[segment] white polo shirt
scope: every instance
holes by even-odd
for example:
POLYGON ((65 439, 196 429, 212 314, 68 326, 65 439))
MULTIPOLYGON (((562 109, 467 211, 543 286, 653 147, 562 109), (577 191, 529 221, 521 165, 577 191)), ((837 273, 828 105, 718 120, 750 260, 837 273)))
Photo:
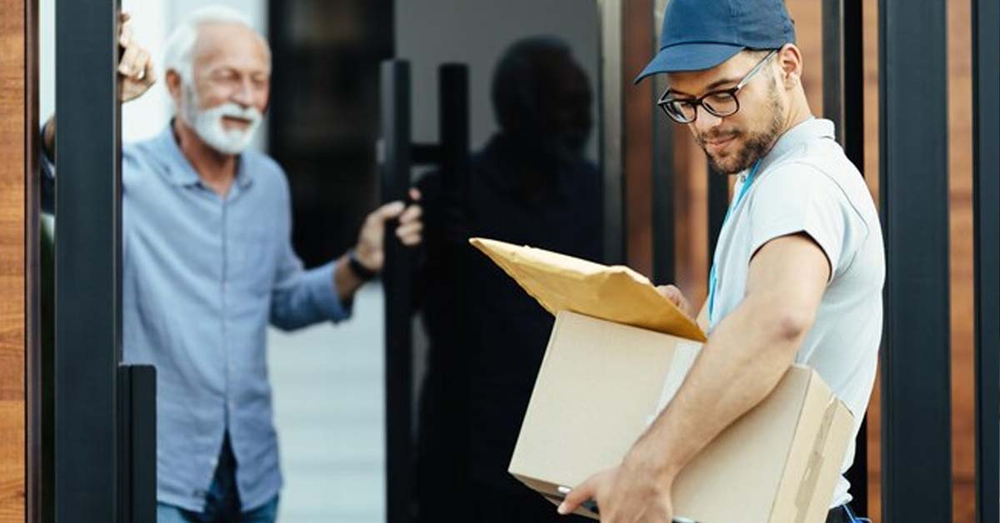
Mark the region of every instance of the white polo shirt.
MULTIPOLYGON (((856 434, 864 417, 874 382, 882 330, 882 291, 885 275, 884 249, 878 213, 862 176, 835 140, 834 125, 829 120, 810 119, 787 131, 763 159, 743 198, 736 203, 721 231, 716 250, 716 284, 711 329, 744 301, 750 258, 767 242, 786 235, 806 233, 822 248, 830 263, 832 275, 821 301, 815 323, 798 352, 795 362, 814 368, 854 414, 856 434)), ((850 502, 849 483, 842 477, 837 486, 831 507, 850 502)), ((841 470, 845 472, 853 464, 855 450, 853 438, 841 470)), ((740 175, 735 192, 739 195, 747 175, 746 171, 740 175)))

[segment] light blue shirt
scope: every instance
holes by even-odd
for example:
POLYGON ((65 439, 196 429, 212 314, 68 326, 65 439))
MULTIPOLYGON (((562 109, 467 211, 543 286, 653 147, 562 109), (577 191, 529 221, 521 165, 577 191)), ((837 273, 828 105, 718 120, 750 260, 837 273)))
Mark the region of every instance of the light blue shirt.
POLYGON ((237 177, 226 197, 220 197, 202 182, 177 145, 170 127, 151 140, 123 146, 123 332, 125 361, 131 364, 153 364, 157 370, 158 501, 201 512, 227 429, 237 462, 236 479, 244 511, 259 507, 276 496, 282 484, 266 361, 266 330, 268 323, 283 329, 295 329, 319 322, 347 319, 351 310, 339 300, 333 278, 335 262, 307 271, 291 247, 291 213, 289 189, 284 172, 274 160, 255 151, 240 154, 237 177))
MULTIPOLYGON (((854 436, 858 433, 868 405, 875 378, 882 331, 882 297, 885 274, 884 246, 878 212, 863 176, 846 156, 835 138, 835 128, 830 120, 810 118, 786 131, 759 163, 754 176, 741 176, 733 191, 744 196, 733 203, 730 214, 721 230, 715 251, 716 271, 714 312, 712 328, 741 306, 747 294, 750 264, 756 253, 771 241, 791 235, 807 236, 825 254, 830 270, 829 279, 817 309, 815 320, 796 353, 795 362, 815 369, 834 393, 854 414, 854 436)), ((848 481, 842 476, 835 487, 830 508, 851 501, 848 481)), ((851 437, 840 471, 846 472, 854 460, 854 441, 851 437)))

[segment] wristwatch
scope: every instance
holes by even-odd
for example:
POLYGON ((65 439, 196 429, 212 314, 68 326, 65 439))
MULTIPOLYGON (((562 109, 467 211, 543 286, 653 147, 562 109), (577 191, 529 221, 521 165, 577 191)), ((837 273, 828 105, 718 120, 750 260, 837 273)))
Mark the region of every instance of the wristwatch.
POLYGON ((368 281, 375 278, 378 273, 364 266, 358 259, 355 250, 351 249, 348 254, 348 265, 352 272, 360 279, 364 281, 368 281))

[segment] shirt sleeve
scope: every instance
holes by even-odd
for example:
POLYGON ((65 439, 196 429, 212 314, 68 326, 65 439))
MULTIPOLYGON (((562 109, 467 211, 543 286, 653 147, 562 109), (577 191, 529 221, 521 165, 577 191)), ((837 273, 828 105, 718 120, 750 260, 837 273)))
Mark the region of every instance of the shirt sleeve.
POLYGON ((339 321, 349 318, 351 313, 351 305, 341 303, 334 279, 337 262, 332 261, 322 266, 309 270, 303 270, 301 261, 292 253, 281 262, 278 280, 272 292, 272 302, 270 312, 270 321, 274 326, 286 330, 292 330, 323 321, 339 321))
POLYGON ((46 126, 44 124, 41 129, 38 141, 40 186, 41 192, 40 199, 40 203, 42 211, 50 214, 54 214, 55 184, 55 165, 54 161, 43 146, 46 126))
POLYGON ((293 330, 323 321, 332 321, 336 322, 349 318, 351 314, 351 303, 341 303, 334 279, 334 274, 338 261, 333 261, 307 271, 291 245, 291 207, 286 185, 285 194, 287 225, 280 258, 278 262, 270 309, 270 324, 284 330, 293 330))
MULTIPOLYGON (((43 146, 47 123, 41 127, 38 142, 40 186, 41 190, 40 201, 41 210, 46 213, 55 214, 56 168, 56 161, 43 146)), ((134 183, 138 173, 142 170, 140 154, 131 144, 122 144, 122 189, 124 193, 134 183)))
POLYGON ((823 251, 830 265, 830 281, 844 265, 846 260, 850 260, 856 250, 850 231, 857 226, 865 227, 864 223, 851 204, 841 187, 831 178, 813 167, 800 164, 794 164, 782 167, 763 176, 754 190, 756 193, 749 210, 752 230, 751 256, 770 241, 785 236, 802 233, 807 234, 823 251))

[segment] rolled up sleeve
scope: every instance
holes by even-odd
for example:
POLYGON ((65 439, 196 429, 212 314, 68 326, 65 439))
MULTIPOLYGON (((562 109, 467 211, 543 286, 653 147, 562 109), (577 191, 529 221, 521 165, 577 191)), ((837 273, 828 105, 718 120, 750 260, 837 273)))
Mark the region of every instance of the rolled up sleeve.
POLYGON ((751 210, 751 221, 753 225, 751 252, 756 253, 763 245, 779 237, 801 233, 808 235, 820 248, 829 260, 831 282, 845 260, 851 258, 856 247, 848 233, 851 228, 851 221, 858 222, 855 227, 865 227, 863 221, 839 186, 825 174, 805 165, 793 164, 768 174, 760 182, 759 193, 751 210))
POLYGON ((298 329, 318 322, 327 321, 339 322, 351 316, 351 305, 340 300, 334 278, 337 262, 333 261, 319 267, 308 270, 303 269, 302 262, 288 245, 280 267, 278 279, 272 293, 272 302, 270 312, 270 322, 275 326, 284 330, 298 329))

